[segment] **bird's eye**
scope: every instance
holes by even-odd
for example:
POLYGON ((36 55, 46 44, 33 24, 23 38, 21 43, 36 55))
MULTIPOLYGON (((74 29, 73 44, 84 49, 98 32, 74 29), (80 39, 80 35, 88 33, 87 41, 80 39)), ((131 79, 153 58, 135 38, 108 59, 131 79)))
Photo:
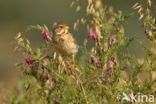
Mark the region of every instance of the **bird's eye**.
POLYGON ((63 26, 60 26, 60 28, 63 28, 63 26))

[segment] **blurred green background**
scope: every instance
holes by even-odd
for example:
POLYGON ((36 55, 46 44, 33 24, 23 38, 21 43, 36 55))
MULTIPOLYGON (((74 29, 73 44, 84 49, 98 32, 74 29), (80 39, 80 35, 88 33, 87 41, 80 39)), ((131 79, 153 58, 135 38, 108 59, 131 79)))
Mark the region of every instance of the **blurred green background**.
MULTIPOLYGON (((79 30, 75 31, 73 28, 73 23, 79 18, 85 15, 85 6, 87 2, 87 0, 77 0, 82 7, 80 12, 75 12, 75 10, 70 8, 70 4, 72 0, 0 0, 0 70, 15 70, 10 67, 16 61, 14 53, 12 52, 13 48, 13 45, 14 37, 19 31, 21 32, 25 30, 27 26, 31 25, 42 24, 46 24, 51 30, 52 24, 53 22, 58 21, 64 21, 71 27, 71 31, 79 44, 81 45, 86 37, 87 37, 87 31, 85 27, 86 26, 79 26, 79 30)), ((141 40, 147 43, 141 23, 137 21, 136 14, 133 14, 130 18, 128 22, 125 27, 127 36, 135 36, 137 40, 141 40)), ((116 11, 121 10, 125 13, 127 13, 127 14, 132 12, 131 8, 136 1, 137 0, 103 0, 104 4, 107 5, 113 6, 116 11)), ((29 34, 28 37, 35 47, 40 46, 41 42, 43 42, 42 38, 41 38, 39 33, 34 32, 29 34)), ((135 43, 137 42, 132 42, 134 43, 130 46, 131 52, 135 53, 137 57, 142 57, 143 53, 140 51, 142 51, 138 44, 135 43)), ((1 73, 0 75, 6 76, 7 75, 1 73)), ((155 2, 154 6, 156 3, 156 0, 152 0, 155 2)), ((2 81, 2 77, 0 77, 1 79, 2 81)))

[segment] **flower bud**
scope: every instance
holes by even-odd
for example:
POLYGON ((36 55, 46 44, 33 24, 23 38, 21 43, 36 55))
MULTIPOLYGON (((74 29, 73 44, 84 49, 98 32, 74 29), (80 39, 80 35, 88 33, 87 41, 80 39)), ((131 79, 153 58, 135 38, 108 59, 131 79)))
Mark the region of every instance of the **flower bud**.
POLYGON ((42 31, 41 36, 42 34, 43 39, 47 41, 51 40, 51 39, 48 32, 46 31, 42 31))
POLYGON ((91 55, 91 59, 90 59, 92 64, 97 64, 95 65, 99 64, 99 58, 95 56, 91 55))
POLYGON ((97 38, 95 31, 92 30, 94 29, 90 29, 88 35, 88 39, 93 40, 95 41, 97 38))
POLYGON ((108 44, 110 48, 113 44, 114 42, 114 40, 113 36, 109 36, 108 39, 108 44))
POLYGON ((109 60, 108 65, 109 63, 109 68, 114 68, 116 66, 117 62, 115 58, 113 57, 109 60))
POLYGON ((28 64, 26 65, 31 66, 35 61, 32 57, 28 56, 30 57, 26 57, 25 60, 25 64, 28 64))

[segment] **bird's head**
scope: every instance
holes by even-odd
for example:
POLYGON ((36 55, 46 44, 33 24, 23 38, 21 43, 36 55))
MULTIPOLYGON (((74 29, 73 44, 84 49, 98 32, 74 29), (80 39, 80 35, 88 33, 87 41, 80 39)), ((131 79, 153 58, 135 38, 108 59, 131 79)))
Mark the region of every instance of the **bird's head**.
POLYGON ((56 35, 62 35, 68 33, 69 27, 70 26, 68 26, 64 23, 59 22, 61 23, 57 22, 55 22, 53 25, 53 33, 56 35))

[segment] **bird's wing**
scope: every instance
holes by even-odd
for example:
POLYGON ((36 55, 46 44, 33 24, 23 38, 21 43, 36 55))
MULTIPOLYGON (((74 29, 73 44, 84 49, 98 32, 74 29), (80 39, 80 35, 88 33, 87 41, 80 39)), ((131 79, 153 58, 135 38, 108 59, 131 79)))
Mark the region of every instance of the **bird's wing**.
POLYGON ((73 37, 71 33, 69 33, 68 37, 69 41, 70 41, 76 44, 76 41, 73 37))
POLYGON ((79 47, 76 41, 73 37, 71 33, 69 33, 68 37, 69 35, 69 40, 75 44, 78 49, 79 47))

